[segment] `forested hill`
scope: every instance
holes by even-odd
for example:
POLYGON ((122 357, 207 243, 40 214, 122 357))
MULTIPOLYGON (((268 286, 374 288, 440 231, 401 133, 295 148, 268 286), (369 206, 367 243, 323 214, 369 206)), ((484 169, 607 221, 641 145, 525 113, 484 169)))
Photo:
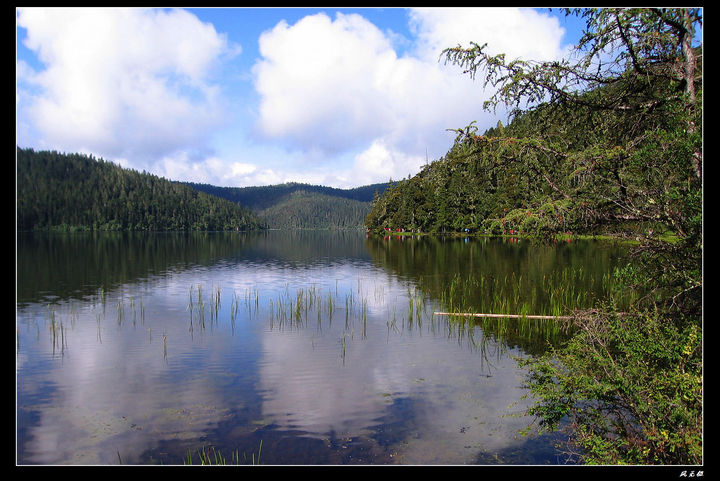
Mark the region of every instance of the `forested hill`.
MULTIPOLYGON (((473 123, 457 130, 456 140, 445 156, 389 189, 374 203, 366 225, 382 235, 387 228, 439 232, 473 232, 532 236, 549 240, 561 233, 617 235, 634 238, 623 267, 610 274, 612 291, 638 294, 632 306, 620 312, 611 292, 589 311, 575 311, 563 329, 571 338, 540 356, 520 361, 534 402, 523 414, 532 416, 541 430, 556 431, 565 439, 560 449, 581 465, 678 465, 703 463, 703 257, 703 47, 697 44, 702 26, 702 8, 597 8, 565 11, 585 21, 584 34, 567 60, 542 62, 488 54, 489 43, 445 48, 440 58, 490 87, 486 108, 510 108, 512 122, 481 133, 473 123)), ((464 275, 460 284, 474 285, 464 275)))
POLYGON ((264 220, 270 228, 289 229, 363 229, 365 218, 370 209, 370 202, 356 200, 304 190, 296 190, 279 199, 276 203, 257 212, 258 216, 264 220))
POLYGON ((17 192, 16 203, 18 231, 43 230, 111 230, 180 231, 252 230, 265 227, 264 223, 246 207, 153 175, 123 168, 111 162, 80 154, 71 154, 18 148, 16 161, 17 177, 17 192))
POLYGON ((317 185, 290 182, 288 183, 265 186, 237 187, 220 187, 207 184, 191 183, 185 183, 197 190, 238 203, 255 211, 259 211, 270 208, 294 193, 300 191, 307 193, 314 193, 332 197, 336 197, 363 202, 371 202, 376 194, 383 194, 389 183, 374 184, 348 189, 343 189, 317 185))
POLYGON ((298 183, 288 183, 266 186, 240 187, 221 187, 205 184, 185 183, 194 189, 238 203, 251 209, 271 228, 292 229, 361 229, 371 206, 371 201, 387 189, 389 183, 374 184, 348 189, 298 183))
MULTIPOLYGON (((473 123, 456 131, 457 137, 445 156, 423 167, 419 173, 390 187, 375 201, 366 221, 366 227, 381 233, 385 228, 434 233, 469 232, 493 235, 515 233, 544 236, 571 231, 580 234, 612 234, 636 237, 647 233, 678 232, 684 234, 699 232, 701 197, 698 162, 690 159, 701 158, 701 110, 688 107, 682 90, 685 83, 667 79, 666 70, 654 65, 637 78, 630 74, 576 95, 571 101, 547 102, 517 114, 507 127, 501 123, 481 133, 473 123), (642 76, 651 74, 655 77, 652 82, 642 76)), ((696 71, 701 72, 701 49, 696 49, 696 71)), ((702 90, 699 82, 695 97, 701 98, 702 90)), ((677 66, 671 71, 683 71, 677 66)))

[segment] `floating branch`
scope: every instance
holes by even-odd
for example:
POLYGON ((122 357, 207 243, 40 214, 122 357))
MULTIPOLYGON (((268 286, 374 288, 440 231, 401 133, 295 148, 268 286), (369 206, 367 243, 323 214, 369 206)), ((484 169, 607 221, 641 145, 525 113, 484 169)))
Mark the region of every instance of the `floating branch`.
MULTIPOLYGON (((524 318, 533 319, 568 320, 575 318, 587 318, 591 317, 591 314, 597 314, 597 311, 593 310, 574 316, 550 315, 511 314, 481 313, 458 313, 438 312, 434 312, 435 315, 452 316, 476 317, 497 318, 509 318, 520 319, 524 318)), ((614 315, 623 316, 629 315, 626 312, 618 312, 614 315)))
POLYGON ((434 315, 453 316, 478 317, 499 318, 518 318, 541 319, 552 319, 563 320, 572 319, 572 316, 543 315, 515 314, 505 314, 483 313, 457 313, 435 312, 434 315))

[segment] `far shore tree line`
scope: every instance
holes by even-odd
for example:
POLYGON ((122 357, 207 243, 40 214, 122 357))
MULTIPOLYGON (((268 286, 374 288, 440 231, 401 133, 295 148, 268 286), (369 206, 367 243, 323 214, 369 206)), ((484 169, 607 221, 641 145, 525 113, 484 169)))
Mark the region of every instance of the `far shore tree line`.
MULTIPOLYGON (((591 314, 577 313, 564 321, 569 341, 544 355, 521 362, 529 370, 526 382, 537 400, 528 410, 539 430, 566 429, 568 436, 561 449, 579 462, 590 464, 703 464, 703 408, 703 153, 702 46, 693 44, 703 21, 701 8, 592 8, 566 10, 567 15, 581 16, 587 26, 572 60, 536 61, 489 54, 485 43, 449 46, 439 58, 494 92, 484 106, 491 111, 504 105, 511 112, 507 122, 481 132, 474 123, 454 129, 456 140, 443 157, 425 165, 415 176, 386 184, 370 198, 351 198, 340 192, 293 189, 260 210, 180 183, 126 169, 91 156, 17 148, 17 230, 27 230, 205 230, 258 230, 275 221, 282 228, 318 227, 317 218, 326 219, 321 228, 363 228, 380 235, 398 230, 439 234, 462 232, 495 235, 513 232, 543 240, 564 233, 631 237, 637 241, 627 266, 614 273, 618 282, 643 294, 630 311, 622 313, 609 301, 591 314)), ((224 190, 226 195, 257 195, 255 191, 224 190)))

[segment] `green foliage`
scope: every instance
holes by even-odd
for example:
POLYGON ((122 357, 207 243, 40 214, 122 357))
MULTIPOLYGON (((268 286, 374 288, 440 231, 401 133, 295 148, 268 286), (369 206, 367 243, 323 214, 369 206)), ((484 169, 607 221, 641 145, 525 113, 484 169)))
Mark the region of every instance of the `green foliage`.
POLYGON ((255 211, 260 211, 271 207, 296 192, 300 191, 362 202, 370 202, 376 193, 381 193, 385 190, 386 184, 374 184, 348 189, 344 189, 322 186, 290 182, 282 184, 265 186, 237 187, 219 187, 206 184, 186 183, 196 190, 239 203, 255 211))
POLYGON ((21 231, 40 230, 171 231, 201 231, 246 230, 262 228, 264 224, 247 209, 229 201, 199 192, 187 186, 171 182, 153 175, 122 168, 112 163, 90 156, 17 148, 17 229, 21 231))
POLYGON ((645 313, 629 316, 594 317, 578 320, 575 325, 578 332, 564 348, 548 355, 523 361, 532 370, 528 382, 539 401, 530 410, 530 414, 537 416, 543 428, 554 429, 563 424, 572 434, 572 443, 568 446, 569 452, 590 464, 700 464, 702 460, 702 371, 700 329, 697 324, 675 323, 658 315, 645 313))
POLYGON ((299 190, 281 198, 271 206, 259 211, 258 216, 265 220, 269 228, 292 229, 363 229, 363 223, 370 206, 369 202, 362 202, 355 200, 313 192, 299 190))
POLYGON ((387 184, 373 184, 350 189, 344 189, 297 183, 286 183, 277 185, 245 187, 220 187, 204 184, 188 183, 194 189, 244 205, 252 210, 267 222, 270 228, 295 229, 359 229, 363 228, 365 218, 370 209, 370 201, 385 190, 387 184))
POLYGON ((481 75, 494 94, 485 106, 493 109, 502 103, 511 108, 512 122, 479 134, 473 124, 457 131, 456 142, 445 157, 429 165, 415 177, 401 182, 375 201, 365 223, 373 229, 403 227, 435 232, 470 230, 496 234, 512 232, 545 237, 569 231, 580 234, 612 234, 637 240, 631 262, 616 278, 630 289, 644 292, 627 314, 616 314, 614 304, 591 318, 579 314, 570 328, 576 334, 558 351, 526 363, 531 372, 527 382, 537 402, 530 412, 546 427, 568 426, 570 452, 586 463, 701 464, 702 417, 702 48, 692 46, 696 26, 703 22, 699 9, 603 8, 570 11, 585 18, 587 29, 577 48, 575 60, 543 62, 506 59, 504 55, 489 56, 479 43, 445 49, 443 57, 473 77, 481 75))
POLYGON ((496 90, 487 107, 503 104, 514 106, 512 122, 507 126, 500 124, 480 135, 473 123, 460 130, 450 152, 376 202, 365 224, 372 229, 402 227, 432 232, 475 230, 494 234, 515 230, 530 234, 547 235, 568 230, 579 233, 628 233, 629 225, 640 231, 669 230, 691 236, 688 223, 699 223, 702 151, 701 50, 688 47, 696 22, 700 22, 697 11, 676 9, 604 9, 579 11, 588 21, 588 30, 577 50, 581 53, 578 63, 560 62, 505 61, 505 55, 489 56, 479 44, 445 49, 446 61, 461 66, 470 76, 486 72, 485 83, 496 90), (547 206, 569 201, 561 220, 548 218, 547 206), (600 52, 617 57, 596 66, 600 52), (519 109, 521 100, 533 106, 530 110, 519 109), (421 212, 428 219, 416 219, 421 212))

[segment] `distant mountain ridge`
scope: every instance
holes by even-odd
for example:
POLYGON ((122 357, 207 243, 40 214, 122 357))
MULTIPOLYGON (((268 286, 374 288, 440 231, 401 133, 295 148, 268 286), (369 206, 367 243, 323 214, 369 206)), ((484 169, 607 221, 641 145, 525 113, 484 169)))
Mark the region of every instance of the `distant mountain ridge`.
POLYGON ((371 208, 373 197, 382 195, 390 183, 381 183, 347 189, 291 182, 267 186, 235 187, 220 187, 208 184, 185 182, 184 184, 200 192, 231 201, 251 210, 267 223, 270 228, 291 229, 360 229, 364 227, 365 219, 371 208))
POLYGON ((375 184, 349 189, 294 183, 265 186, 234 188, 168 180, 149 173, 124 168, 109 161, 82 154, 50 151, 16 148, 16 226, 19 231, 49 230, 56 231, 202 231, 253 230, 266 228, 295 229, 361 229, 372 206, 372 199, 386 191, 387 184, 375 184))
POLYGON ((376 192, 380 195, 387 189, 389 183, 379 183, 347 189, 293 182, 266 186, 234 187, 221 187, 208 184, 188 182, 183 183, 199 191, 238 203, 255 211, 260 211, 273 206, 288 195, 298 191, 321 194, 332 197, 337 197, 364 202, 371 202, 376 192))

